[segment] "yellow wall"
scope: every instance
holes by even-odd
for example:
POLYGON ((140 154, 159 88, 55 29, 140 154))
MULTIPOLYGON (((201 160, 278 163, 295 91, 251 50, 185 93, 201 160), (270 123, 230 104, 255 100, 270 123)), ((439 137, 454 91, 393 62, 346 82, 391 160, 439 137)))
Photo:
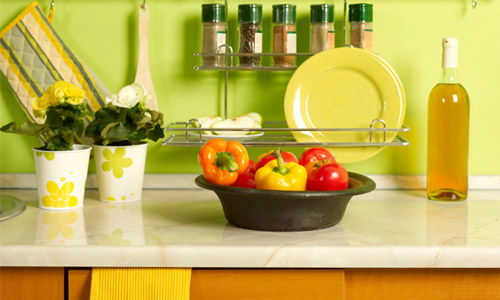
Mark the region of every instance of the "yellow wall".
MULTIPOLYGON (((411 142, 411 146, 388 148, 367 161, 347 166, 348 170, 369 173, 424 174, 426 161, 426 115, 428 94, 441 75, 441 39, 446 36, 456 36, 460 42, 459 56, 460 78, 469 93, 471 103, 470 174, 500 174, 500 166, 500 0, 480 0, 477 8, 473 10, 468 0, 374 0, 375 51, 393 66, 403 82, 407 97, 406 123, 412 131, 404 135, 411 142)), ((219 104, 222 97, 222 75, 215 72, 197 72, 192 69, 201 62, 193 53, 200 51, 201 31, 201 1, 187 0, 147 0, 150 10, 150 61, 155 88, 166 123, 219 113, 219 104)), ((118 0, 87 1, 81 0, 56 0, 56 10, 53 26, 70 48, 96 72, 112 93, 134 80, 137 61, 137 9, 142 1, 118 0)), ((283 120, 283 95, 291 73, 236 72, 230 74, 229 99, 229 115, 236 115, 250 111, 260 111, 266 120, 283 120)), ((1 133, 0 138, 0 172, 34 172, 32 148, 40 145, 36 138, 1 133)), ((164 147, 158 143, 150 145, 146 172, 200 172, 196 162, 197 148, 164 147)), ((11 121, 22 123, 25 119, 13 96, 6 80, 3 76, 0 80, 0 115, 2 125, 11 121)), ((289 1, 297 6, 299 52, 309 52, 309 5, 317 1, 289 1)), ((17 0, 0 0, 0 27, 4 27, 30 2, 17 0)), ((270 28, 270 7, 278 1, 257 1, 264 5, 264 51, 271 51, 270 28)), ((236 24, 237 4, 255 2, 251 1, 230 1, 230 43, 236 44, 236 24)), ((342 7, 343 1, 333 1, 336 9, 337 46, 341 46, 342 7)), ((254 159, 266 149, 254 148, 249 151, 254 159)), ((50 0, 40 2, 41 10, 48 12, 50 0)), ((297 155, 303 149, 294 149, 297 155)))

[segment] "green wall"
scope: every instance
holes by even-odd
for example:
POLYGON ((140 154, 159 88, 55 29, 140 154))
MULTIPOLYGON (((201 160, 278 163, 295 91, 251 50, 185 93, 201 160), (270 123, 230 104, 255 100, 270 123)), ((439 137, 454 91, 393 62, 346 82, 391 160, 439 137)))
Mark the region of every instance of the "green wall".
MULTIPOLYGON (((441 39, 446 36, 456 36, 460 42, 459 56, 460 78, 471 99, 470 174, 500 174, 500 0, 480 0, 477 8, 473 10, 469 0, 374 0, 375 51, 394 67, 404 84, 407 100, 406 123, 412 131, 403 135, 412 143, 410 147, 389 147, 365 162, 347 165, 348 170, 374 174, 424 174, 426 167, 426 115, 428 94, 441 76, 441 39)), ((200 50, 201 32, 201 1, 187 0, 147 0, 150 10, 150 64, 161 111, 165 114, 166 123, 218 113, 222 96, 223 74, 211 71, 194 71, 193 67, 200 64, 200 59, 192 55, 200 50)), ((137 9, 142 1, 120 0, 85 1, 81 0, 56 0, 54 28, 71 49, 97 73, 112 93, 134 80, 137 61, 137 9)), ((268 120, 284 120, 283 97, 291 72, 235 72, 230 74, 229 97, 229 115, 236 115, 250 111, 258 111, 268 120)), ((197 147, 165 147, 157 143, 150 144, 146 172, 154 173, 191 173, 200 171, 196 162, 197 147)), ((0 133, 0 172, 35 172, 31 148, 40 145, 36 138, 0 133)), ((0 123, 4 124, 11 121, 24 122, 25 118, 17 104, 5 78, 0 75, 0 123)), ((309 36, 309 5, 318 1, 288 1, 297 5, 299 52, 308 52, 309 36)), ((5 27, 30 1, 0 0, 0 27, 5 27)), ((270 51, 270 13, 272 4, 284 2, 263 0, 264 10, 264 51, 270 51)), ((237 4, 255 1, 230 1, 230 43, 236 45, 236 22, 237 4)), ((342 1, 335 0, 336 18, 337 46, 342 45, 342 1)), ((253 147, 250 151, 253 158, 267 149, 253 147)), ((50 0, 40 2, 41 10, 48 12, 50 0)), ((303 149, 294 148, 294 153, 299 154, 303 149)))

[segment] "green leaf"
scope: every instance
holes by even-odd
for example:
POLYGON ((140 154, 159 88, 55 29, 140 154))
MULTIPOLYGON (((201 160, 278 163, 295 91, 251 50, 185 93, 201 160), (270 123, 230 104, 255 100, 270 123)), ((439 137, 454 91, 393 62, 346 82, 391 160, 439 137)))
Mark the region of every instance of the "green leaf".
POLYGON ((127 145, 139 143, 151 137, 156 140, 164 136, 161 126, 163 122, 163 114, 143 108, 138 104, 131 108, 117 108, 109 105, 100 109, 95 114, 95 119, 89 124, 85 130, 85 136, 93 138, 95 144, 109 145, 127 145), (146 117, 146 111, 151 115, 146 117))
POLYGON ((155 142, 159 139, 164 137, 164 132, 160 125, 158 125, 154 127, 154 129, 149 132, 149 136, 148 138, 155 142))
POLYGON ((12 122, 0 128, 1 131, 9 133, 20 134, 26 135, 35 136, 39 134, 47 128, 49 127, 48 125, 44 124, 40 124, 32 123, 27 121, 18 128, 15 123, 16 122, 12 122))
POLYGON ((140 142, 142 140, 147 138, 148 137, 148 133, 145 127, 140 129, 135 131, 129 135, 129 140, 133 141, 136 143, 140 142))
POLYGON ((107 133, 107 135, 106 139, 111 140, 109 141, 117 140, 121 140, 127 138, 131 132, 122 124, 120 123, 116 126, 111 127, 107 133))

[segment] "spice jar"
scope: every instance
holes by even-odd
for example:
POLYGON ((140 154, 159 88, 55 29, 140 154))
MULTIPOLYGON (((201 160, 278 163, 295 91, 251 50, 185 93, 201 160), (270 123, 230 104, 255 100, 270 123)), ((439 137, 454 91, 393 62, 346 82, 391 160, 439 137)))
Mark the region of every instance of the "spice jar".
POLYGON ((311 5, 311 52, 316 53, 335 48, 334 16, 334 6, 331 4, 320 4, 318 5, 311 5))
MULTIPOLYGON (((273 27, 273 53, 296 53, 296 31, 295 27, 296 17, 296 5, 282 4, 280 5, 273 5, 273 13, 272 17, 273 27)), ((287 67, 290 66, 294 66, 295 56, 274 56, 274 65, 287 67)))
POLYGON ((360 3, 358 4, 353 4, 349 5, 349 10, 350 32, 351 37, 350 44, 355 47, 364 49, 368 51, 373 51, 373 5, 366 3, 360 3))
MULTIPOLYGON (((262 32, 261 28, 262 16, 262 5, 258 4, 246 4, 238 6, 238 20, 240 24, 240 44, 239 53, 262 53, 262 32)), ((239 61, 241 66, 259 66, 261 60, 261 56, 240 56, 239 61)))
MULTIPOLYGON (((225 5, 221 4, 202 4, 202 15, 203 31, 202 52, 205 53, 216 53, 226 51, 221 46, 226 44, 226 16, 225 5)), ((202 56, 202 65, 211 67, 218 66, 225 66, 225 56, 202 56)))

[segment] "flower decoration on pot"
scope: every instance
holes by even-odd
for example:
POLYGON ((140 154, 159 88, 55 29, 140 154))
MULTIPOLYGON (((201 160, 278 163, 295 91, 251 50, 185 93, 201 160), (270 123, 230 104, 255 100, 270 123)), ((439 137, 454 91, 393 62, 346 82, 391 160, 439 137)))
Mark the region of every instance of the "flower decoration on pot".
POLYGON ((56 81, 47 89, 41 97, 35 98, 32 102, 34 114, 45 119, 43 124, 36 124, 28 121, 19 127, 13 122, 3 126, 0 130, 4 132, 38 136, 44 141, 44 146, 33 149, 34 153, 37 180, 39 204, 40 208, 56 210, 77 208, 83 205, 86 178, 91 147, 86 145, 75 144, 83 134, 84 128, 84 119, 94 114, 86 103, 84 91, 76 85, 63 81, 56 81))
POLYGON ((141 200, 144 171, 147 149, 147 139, 155 141, 165 136, 162 127, 163 121, 163 114, 159 112, 148 109, 146 104, 152 97, 143 86, 136 83, 124 87, 115 95, 106 98, 106 106, 97 111, 94 119, 87 127, 85 131, 86 136, 93 138, 94 142, 96 169, 98 179, 100 200, 110 202, 124 202, 141 200))

